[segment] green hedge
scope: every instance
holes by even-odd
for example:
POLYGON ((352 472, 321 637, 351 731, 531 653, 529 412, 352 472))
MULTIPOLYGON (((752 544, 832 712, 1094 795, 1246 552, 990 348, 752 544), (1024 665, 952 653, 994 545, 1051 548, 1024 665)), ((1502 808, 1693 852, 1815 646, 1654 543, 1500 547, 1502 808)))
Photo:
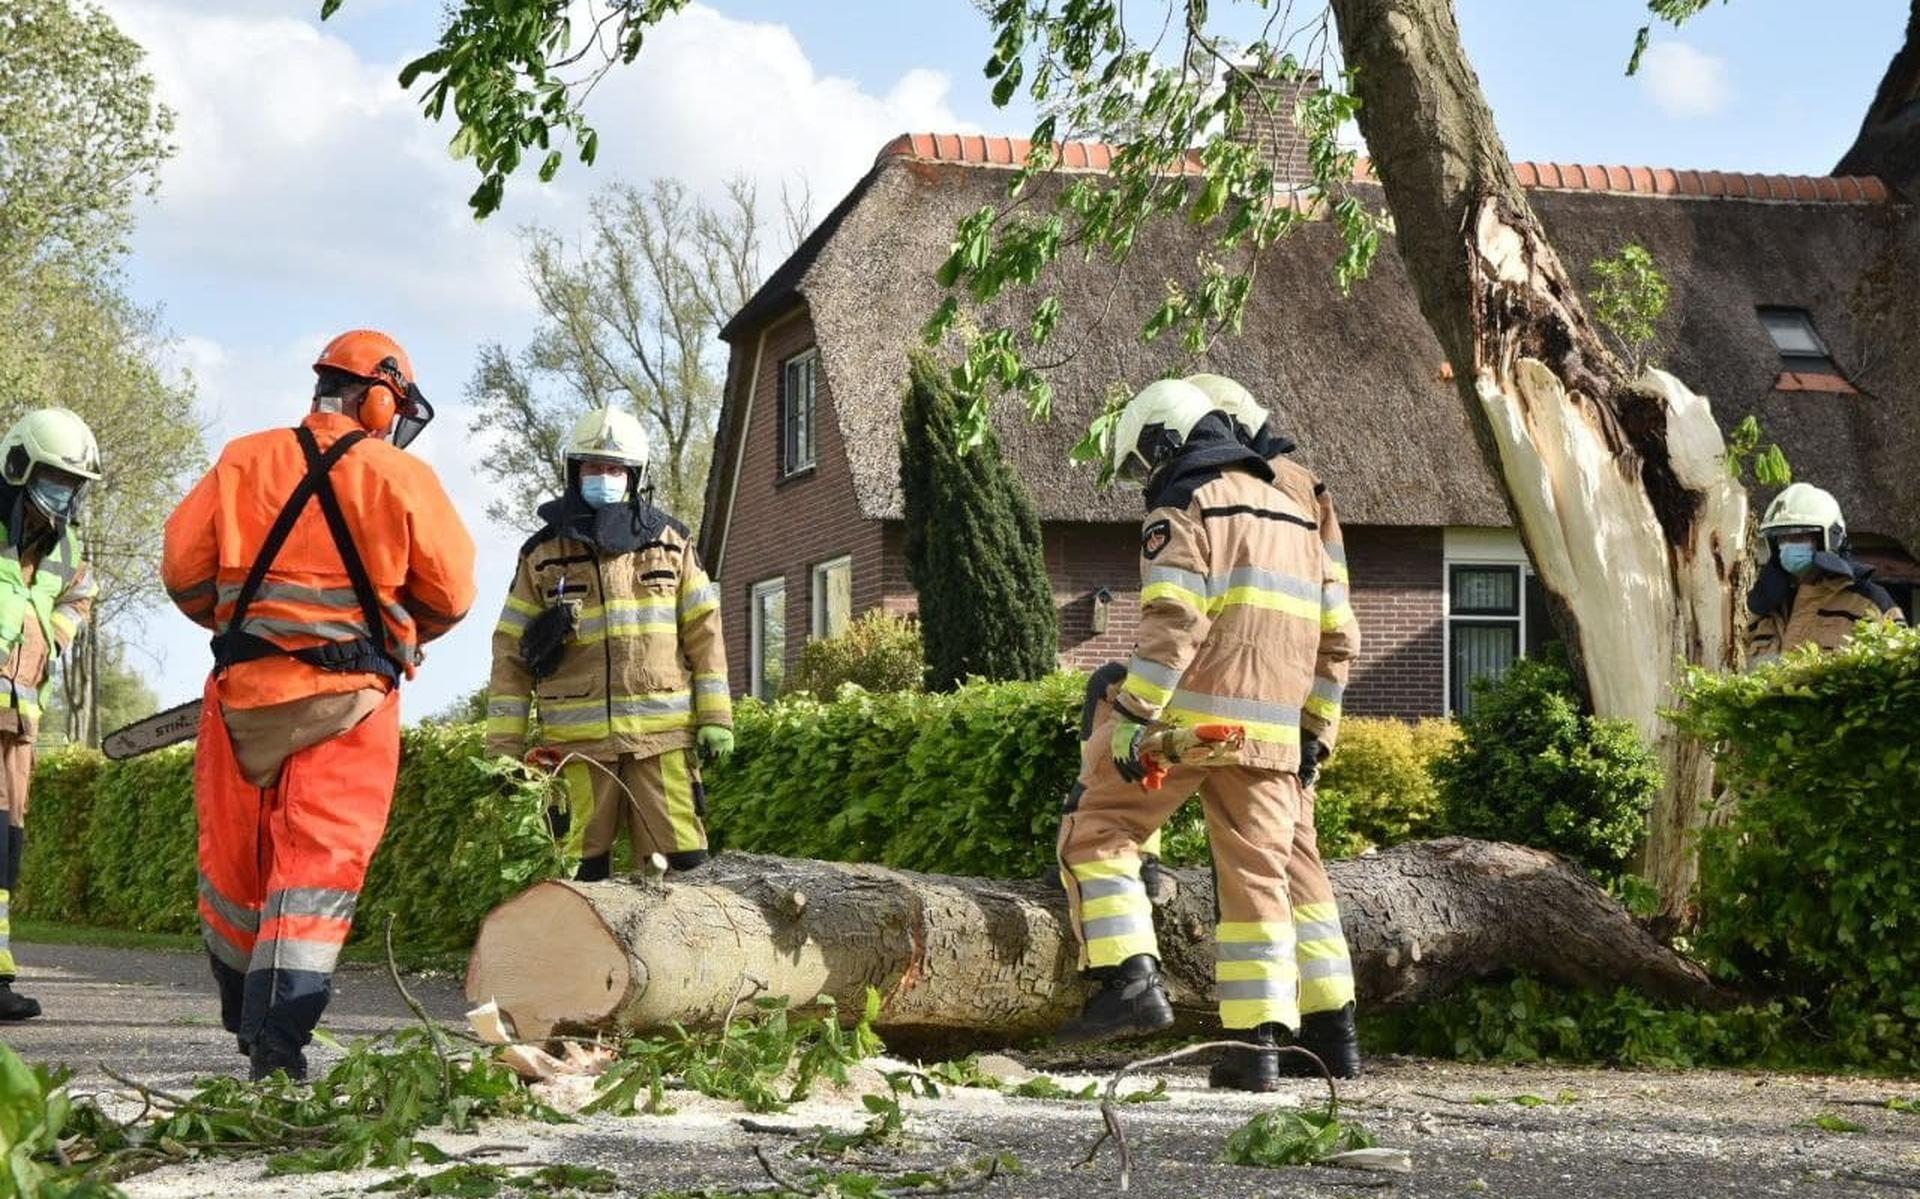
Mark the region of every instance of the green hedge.
POLYGON ((1719 969, 1748 987, 1807 999, 1845 1060, 1913 1068, 1920 1065, 1920 876, 1920 749, 1913 736, 1913 713, 1920 709, 1920 631, 1864 626, 1849 645, 1834 653, 1794 652, 1780 663, 1740 676, 1695 675, 1685 695, 1681 723, 1713 747, 1732 812, 1703 835, 1699 896, 1703 916, 1698 944, 1719 969))
MULTIPOLYGON (((509 778, 485 754, 480 726, 420 726, 403 734, 403 763, 387 834, 373 861, 356 921, 356 937, 378 936, 394 912, 396 944, 410 957, 464 951, 486 910, 536 879, 560 873, 564 865, 545 827, 543 789, 516 771, 509 778)), ((179 747, 119 763, 109 763, 90 751, 66 748, 44 755, 35 772, 27 850, 15 913, 24 918, 156 932, 195 932, 197 826, 193 809, 191 748, 179 747)))

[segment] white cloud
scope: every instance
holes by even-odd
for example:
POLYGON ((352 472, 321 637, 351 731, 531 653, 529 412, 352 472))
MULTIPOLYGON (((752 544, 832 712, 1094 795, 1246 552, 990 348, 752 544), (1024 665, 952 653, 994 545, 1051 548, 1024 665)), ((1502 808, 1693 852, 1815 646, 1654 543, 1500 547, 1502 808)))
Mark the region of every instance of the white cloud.
POLYGON ((1640 70, 1644 86, 1656 105, 1669 116, 1677 118, 1705 117, 1719 113, 1731 103, 1734 92, 1725 60, 1703 52, 1682 41, 1662 40, 1654 43, 1646 52, 1640 70))
MULTIPOLYGON (((782 184, 805 183, 821 216, 866 171, 883 142, 906 130, 964 130, 949 104, 950 80, 939 71, 910 70, 882 92, 818 72, 786 26, 736 20, 695 4, 658 28, 637 64, 612 72, 595 95, 590 114, 602 137, 599 165, 590 170, 570 161, 554 185, 542 186, 528 173, 510 181, 506 211, 477 225, 466 209, 474 172, 445 153, 452 126, 429 124, 394 82, 399 63, 423 46, 379 43, 379 5, 355 1, 363 21, 353 43, 311 20, 311 0, 105 0, 121 27, 145 46, 164 99, 178 112, 178 154, 167 166, 158 202, 143 210, 130 271, 144 298, 161 301, 181 339, 176 364, 194 372, 213 441, 293 420, 304 410, 313 355, 333 332, 361 325, 390 329, 405 342, 441 420, 416 449, 437 467, 480 542, 481 599, 474 616, 433 654, 408 707, 417 715, 484 681, 488 634, 520 535, 488 526, 483 513, 490 489, 477 473, 460 389, 482 341, 523 342, 534 318, 519 270, 515 229, 530 221, 577 233, 590 191, 612 180, 676 176, 711 197, 735 174, 753 177, 770 207, 782 184), (380 45, 388 61, 372 60, 354 46, 380 45)), ((191 695, 203 664, 203 636, 168 613, 153 620, 149 647, 166 654, 163 695, 191 695)))

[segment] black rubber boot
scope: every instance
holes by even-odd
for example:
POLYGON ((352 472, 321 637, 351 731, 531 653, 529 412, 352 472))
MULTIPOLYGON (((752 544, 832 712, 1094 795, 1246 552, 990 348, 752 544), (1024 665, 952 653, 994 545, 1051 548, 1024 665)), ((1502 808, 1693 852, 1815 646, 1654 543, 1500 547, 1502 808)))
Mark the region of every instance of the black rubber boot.
POLYGON ((1279 1088, 1282 1056, 1277 1047, 1291 1041, 1290 1031, 1280 1024, 1267 1023, 1250 1030, 1230 1031, 1227 1035, 1255 1044, 1230 1046, 1209 1072, 1210 1088, 1260 1093, 1271 1092, 1279 1088))
POLYGON ((37 1000, 15 993, 12 989, 12 978, 0 980, 0 1022, 16 1022, 38 1017, 42 1014, 42 1008, 37 1000))
POLYGON ((284 1071, 291 1081, 303 1082, 307 1079, 308 1066, 304 1053, 299 1050, 289 1050, 272 1045, 263 1037, 252 1044, 250 1052, 250 1077, 254 1082, 266 1079, 278 1071, 284 1071))
POLYGON ((1087 973, 1099 982, 1099 988, 1088 1000, 1082 1012, 1065 1023, 1054 1036, 1057 1044, 1072 1044, 1149 1036, 1173 1025, 1174 1015, 1157 959, 1147 954, 1138 954, 1113 967, 1094 968, 1087 973))
MULTIPOLYGON (((1362 1066, 1356 1026, 1354 1004, 1349 1003, 1336 1011, 1312 1013, 1303 1017, 1298 1044, 1317 1055, 1325 1065, 1328 1074, 1337 1079, 1351 1079, 1361 1077, 1362 1066)), ((1282 1072, 1290 1076, 1320 1077, 1320 1071, 1306 1057, 1296 1054, 1282 1055, 1282 1072)))
POLYGON ((1170 903, 1178 895, 1177 883, 1170 871, 1163 865, 1157 856, 1149 854, 1141 856, 1140 880, 1153 907, 1158 908, 1170 903))

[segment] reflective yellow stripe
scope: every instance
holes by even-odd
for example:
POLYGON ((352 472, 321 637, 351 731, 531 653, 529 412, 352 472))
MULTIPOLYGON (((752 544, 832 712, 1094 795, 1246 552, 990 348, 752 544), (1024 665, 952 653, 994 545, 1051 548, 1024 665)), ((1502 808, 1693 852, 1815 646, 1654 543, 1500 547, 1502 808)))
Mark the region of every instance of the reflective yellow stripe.
MULTIPOLYGON (((1267 723, 1235 719, 1234 722, 1244 728, 1249 739, 1272 743, 1283 743, 1297 738, 1299 730, 1296 724, 1267 723)), ((1161 713, 1160 718, 1165 723, 1189 727, 1197 725, 1221 722, 1223 718, 1217 715, 1190 709, 1168 708, 1161 713)))
POLYGON ((1345 564, 1330 559, 1328 565, 1328 575, 1330 580, 1343 584, 1350 583, 1349 571, 1345 564))
POLYGON ((1140 602, 1143 607, 1158 600, 1166 599, 1197 611, 1204 612, 1208 610, 1208 602, 1205 596, 1186 588, 1170 582, 1155 582, 1147 585, 1141 592, 1140 602))
POLYGON ((1299 924, 1336 921, 1339 917, 1339 910, 1337 902, 1329 901, 1320 903, 1306 903, 1298 904, 1293 907, 1293 922, 1299 924))
POLYGON ((1248 606, 1309 619, 1323 618, 1319 602, 1279 592, 1253 587, 1234 587, 1216 597, 1208 609, 1215 616, 1231 606, 1248 606))
POLYGON ((1140 848, 1143 855, 1157 858, 1161 856, 1163 835, 1161 830, 1157 829, 1142 842, 1140 848))
POLYGON ((1083 901, 1081 905, 1081 917, 1088 920, 1106 917, 1135 914, 1151 914, 1151 903, 1143 891, 1125 894, 1118 894, 1083 901))
POLYGON ((539 604, 510 595, 506 597, 505 607, 529 616, 538 616, 543 610, 539 604))
POLYGON ((1236 961, 1217 961, 1215 977, 1217 981, 1240 981, 1264 979, 1275 979, 1286 980, 1294 977, 1295 967, 1291 961, 1240 960, 1236 961))
POLYGON ((485 733, 490 736, 522 736, 528 731, 529 721, 527 716, 489 716, 485 723, 485 733))
POLYGON ((1304 705, 1305 712, 1327 722, 1337 721, 1341 712, 1341 707, 1339 703, 1310 696, 1304 705))
POLYGON ((1334 607, 1326 609, 1319 615, 1323 630, 1334 631, 1354 622, 1355 618, 1350 605, 1343 603, 1334 607))
POLYGON ((1319 979, 1302 980, 1299 990, 1299 1006, 1302 1013, 1336 1011, 1355 1000, 1355 987, 1353 978, 1349 975, 1319 979))
POLYGON ((1330 940, 1300 941, 1295 946, 1296 959, 1331 960, 1349 958, 1348 948, 1344 939, 1330 940))
POLYGON ((1219 1005, 1222 1028, 1230 1030, 1252 1029, 1263 1023, 1276 1023, 1293 1030, 1298 1028, 1298 1008, 1296 1004, 1282 999, 1257 999, 1253 1000, 1224 1000, 1219 1005))
POLYGON ((1292 920, 1253 922, 1223 922, 1216 928, 1216 941, 1224 943, 1290 943, 1294 935, 1292 920))
POLYGON ((692 776, 686 752, 668 752, 660 757, 666 810, 673 831, 675 852, 686 852, 706 848, 706 836, 696 809, 692 776))
POLYGON ((575 760, 567 763, 562 770, 562 779, 565 786, 569 805, 570 823, 568 832, 562 843, 562 851, 568 858, 576 860, 584 855, 585 839, 596 808, 592 768, 584 761, 575 760))
POLYGON ((1129 674, 1123 683, 1122 692, 1135 696, 1156 708, 1163 706, 1172 698, 1173 688, 1159 686, 1136 674, 1129 674))
POLYGON ((1140 862, 1134 858, 1111 858, 1071 864, 1069 868, 1076 879, 1083 881, 1102 879, 1138 879, 1140 862))

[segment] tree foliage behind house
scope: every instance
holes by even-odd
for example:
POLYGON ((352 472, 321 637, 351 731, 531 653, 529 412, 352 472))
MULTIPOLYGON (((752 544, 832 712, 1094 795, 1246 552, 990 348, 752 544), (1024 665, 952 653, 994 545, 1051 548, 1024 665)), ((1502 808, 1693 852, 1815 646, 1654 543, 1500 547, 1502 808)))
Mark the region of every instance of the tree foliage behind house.
POLYGON ((902 415, 901 484, 905 500, 906 556, 910 579, 918 592, 929 688, 946 691, 973 676, 996 680, 1039 679, 1056 670, 1058 622, 1043 553, 1039 518, 1029 497, 1002 458, 991 430, 969 448, 959 435, 960 409, 946 379, 931 359, 915 355, 902 415))

